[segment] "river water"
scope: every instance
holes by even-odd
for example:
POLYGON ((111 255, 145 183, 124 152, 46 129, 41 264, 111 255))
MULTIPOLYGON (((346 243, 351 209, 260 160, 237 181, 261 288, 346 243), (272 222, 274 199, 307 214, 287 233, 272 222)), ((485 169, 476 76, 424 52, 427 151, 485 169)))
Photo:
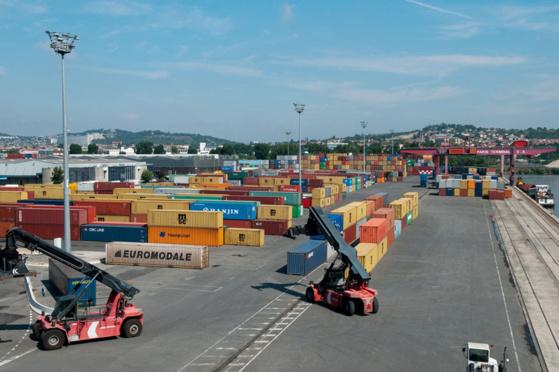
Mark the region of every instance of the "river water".
POLYGON ((554 214, 559 217, 559 207, 558 203, 559 191, 559 176, 555 175, 520 175, 517 177, 522 177, 526 183, 540 184, 544 184, 549 185, 555 197, 555 205, 554 214))

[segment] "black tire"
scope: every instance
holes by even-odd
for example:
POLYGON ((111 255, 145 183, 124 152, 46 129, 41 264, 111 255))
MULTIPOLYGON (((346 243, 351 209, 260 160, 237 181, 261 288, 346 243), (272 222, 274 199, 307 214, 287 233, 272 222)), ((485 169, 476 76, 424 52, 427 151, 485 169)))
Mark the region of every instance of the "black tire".
POLYGON ((124 323, 123 322, 121 335, 126 338, 130 338, 139 336, 141 333, 143 328, 141 322, 137 319, 133 318, 131 319, 127 319, 124 323))
POLYGON ((41 331, 40 326, 41 326, 39 322, 37 321, 31 326, 31 330, 30 339, 34 341, 39 341, 40 339, 41 331))
POLYGON ((344 311, 347 316, 351 316, 355 314, 355 304, 353 300, 349 300, 349 299, 344 302, 344 311))
POLYGON ((375 314, 379 311, 379 305, 380 307, 379 301, 377 297, 374 297, 373 302, 373 306, 372 313, 375 314))
POLYGON ((315 303, 314 295, 314 291, 312 287, 307 287, 305 295, 307 302, 311 303, 315 303))
POLYGON ((64 345, 65 341, 65 337, 63 332, 57 329, 50 329, 42 332, 40 336, 40 345, 43 350, 53 350, 60 349, 64 345))

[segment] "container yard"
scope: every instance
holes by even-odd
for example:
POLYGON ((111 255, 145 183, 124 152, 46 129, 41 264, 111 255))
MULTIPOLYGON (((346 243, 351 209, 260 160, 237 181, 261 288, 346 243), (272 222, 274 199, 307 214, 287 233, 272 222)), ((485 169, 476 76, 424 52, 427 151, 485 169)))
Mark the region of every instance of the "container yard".
MULTIPOLYGON (((282 236, 290 227, 306 223, 306 211, 301 218, 293 215, 293 191, 260 190, 256 196, 247 184, 216 190, 189 186, 149 185, 154 193, 97 194, 86 191, 88 199, 74 198, 79 192, 72 194, 72 222, 80 224, 74 250, 82 257, 89 257, 107 270, 141 289, 136 302, 150 318, 160 317, 161 323, 156 329, 146 321, 142 335, 137 341, 80 344, 79 355, 60 349, 70 364, 59 365, 57 357, 42 356, 29 339, 25 339, 15 351, 16 359, 2 359, 0 368, 31 368, 38 363, 55 366, 64 372, 75 362, 94 368, 99 351, 115 357, 115 369, 131 362, 117 357, 125 350, 142 368, 157 368, 161 364, 143 355, 148 351, 168 355, 164 370, 183 371, 210 371, 221 365, 232 367, 242 363, 250 370, 265 370, 271 362, 275 369, 310 368, 317 364, 325 369, 347 366, 358 370, 363 360, 377 363, 380 368, 409 369, 408 361, 395 356, 402 351, 418 356, 420 370, 430 364, 419 357, 425 348, 450 355, 445 364, 449 367, 461 363, 462 356, 449 347, 450 343, 460 344, 464 334, 472 333, 505 344, 513 343, 507 324, 496 311, 508 311, 520 363, 525 370, 534 370, 539 361, 522 335, 524 320, 522 304, 514 300, 515 287, 503 282, 507 310, 501 297, 493 295, 498 288, 497 268, 503 277, 508 269, 502 262, 492 259, 497 239, 490 225, 491 205, 482 198, 441 198, 428 189, 416 188, 420 177, 411 177, 400 182, 371 184, 356 191, 339 191, 332 205, 323 207, 328 218, 346 241, 354 245, 357 259, 373 279, 372 284, 378 290, 382 305, 378 313, 349 321, 345 315, 318 305, 310 305, 303 299, 305 287, 294 283, 307 283, 320 277, 321 268, 336 255, 322 236, 300 236, 293 240, 282 236), (352 358, 333 359, 321 351, 320 340, 336 338, 332 324, 351 330, 374 334, 390 342, 376 345, 378 350, 354 364, 352 358), (277 338, 259 357, 247 364, 245 355, 272 335, 277 338), (471 323, 470 301, 475 302, 477 311, 489 316, 491 327, 471 323), (419 321, 438 334, 445 334, 446 339, 431 338, 425 340, 422 332, 409 326, 419 321), (456 290, 472 279, 471 268, 477 273, 474 285, 478 290, 465 296, 456 290), (129 217, 126 222, 97 221, 97 207, 107 216, 129 217), (121 195, 159 195, 167 199, 121 199, 121 195), (216 199, 170 199, 178 195, 214 195, 216 199), (228 319, 217 322, 220 307, 225 302, 230 309, 228 319), (307 359, 308 349, 318 353, 321 359, 307 359), (450 228, 457 223, 466 224, 462 232, 450 228), (310 345, 299 341, 306 337, 317 340, 310 345), (470 269, 464 271, 463 262, 474 260, 470 269), (185 316, 190 320, 180 324, 175 321, 185 316), (278 358, 287 352, 293 360, 278 358), (426 294, 424 286, 437 289, 426 294), (422 340, 421 344, 409 343, 410 339, 422 340), (468 235, 468 231, 479 231, 477 236, 468 235), (200 207, 190 208, 193 203, 200 203, 200 207), (449 306, 463 309, 449 311, 449 306), (456 243, 446 245, 447 238, 456 243)), ((14 203, 3 203, 0 213, 3 222, 15 227, 23 217, 26 226, 33 226, 33 219, 45 213, 55 227, 61 206, 28 203, 30 199, 19 199, 14 203)), ((0 292, 11 298, 8 311, 25 318, 27 299, 11 290, 19 286, 17 281, 3 281, 0 292)), ((303 200, 323 199, 344 182, 331 177, 302 195, 303 200)), ((49 265, 33 255, 29 267, 41 271, 49 265)), ((365 335, 357 339, 353 336, 336 336, 349 343, 371 342, 365 335)), ((2 337, 16 337, 25 331, 7 328, 2 337)))

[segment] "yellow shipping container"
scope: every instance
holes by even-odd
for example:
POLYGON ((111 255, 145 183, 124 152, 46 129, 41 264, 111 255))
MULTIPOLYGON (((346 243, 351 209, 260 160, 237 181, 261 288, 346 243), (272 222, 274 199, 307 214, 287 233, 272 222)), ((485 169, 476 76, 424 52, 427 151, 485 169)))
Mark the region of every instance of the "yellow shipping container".
POLYGON ((327 202, 326 198, 312 198, 312 206, 314 207, 318 207, 323 208, 328 205, 327 202))
POLYGON ((80 193, 76 194, 71 194, 70 196, 70 200, 74 201, 87 200, 115 200, 117 199, 116 195, 110 194, 104 194, 84 193, 80 193))
POLYGON ((291 179, 288 177, 278 177, 274 178, 274 184, 277 185, 290 185, 290 183, 291 179))
POLYGON ((364 202, 354 202, 347 204, 348 208, 350 206, 354 206, 356 210, 356 220, 358 221, 366 217, 367 215, 367 206, 366 202, 362 201, 364 202))
POLYGON ((213 211, 197 211, 175 210, 158 210, 157 209, 148 211, 148 225, 171 227, 184 227, 207 228, 215 229, 223 227, 223 212, 213 211))
POLYGON ((467 189, 468 187, 468 180, 466 180, 462 179, 461 181, 460 179, 460 189, 467 189))
POLYGON ((128 194, 154 194, 155 189, 151 188, 147 188, 143 189, 139 188, 114 188, 113 190, 113 194, 115 195, 128 194))
POLYGON ((34 198, 39 199, 63 199, 64 197, 64 191, 62 187, 58 188, 45 188, 32 190, 34 193, 34 198))
POLYGON ((386 236, 378 245, 378 249, 379 261, 387 252, 389 247, 388 246, 388 241, 386 236))
POLYGON ((412 217, 414 220, 418 217, 419 213, 419 207, 417 206, 415 207, 414 208, 412 213, 412 217))
POLYGON ((472 189, 468 189, 468 197, 475 197, 475 189, 471 188, 472 189))
POLYGON ((454 190, 453 188, 453 194, 455 197, 459 197, 460 195, 460 189, 455 188, 454 190))
POLYGON ((96 217, 97 221, 102 222, 130 222, 130 217, 128 216, 123 216, 105 215, 97 215, 96 217))
POLYGON ((131 206, 131 214, 147 214, 149 210, 163 209, 174 210, 188 210, 189 204, 191 202, 184 200, 150 200, 141 199, 137 200, 133 200, 131 206))
POLYGON ((390 201, 389 207, 393 209, 395 214, 395 219, 401 219, 405 216, 406 212, 406 205, 404 201, 400 199, 398 199, 391 202, 390 201))
POLYGON ((360 243, 355 247, 357 256, 360 262, 363 266, 367 272, 371 272, 375 266, 374 257, 376 249, 376 244, 372 243, 360 243))
POLYGON ((257 211, 258 219, 273 220, 292 220, 292 206, 288 205, 259 205, 257 211))
POLYGON ((353 225, 357 222, 357 218, 356 207, 347 205, 333 210, 329 213, 335 214, 339 214, 342 215, 344 229, 353 225))
POLYGON ((226 228, 225 231, 224 240, 224 244, 229 245, 253 246, 258 247, 262 247, 265 242, 265 234, 263 229, 232 228, 226 228))
POLYGON ((317 199, 326 197, 326 192, 325 188, 314 188, 312 191, 312 198, 317 198, 317 199))
POLYGON ((271 186, 275 184, 274 181, 274 177, 259 177, 258 180, 260 186, 271 186))
POLYGON ((18 200, 28 199, 28 193, 25 191, 0 191, 0 203, 17 203, 18 200))
POLYGON ((419 193, 417 192, 407 192, 403 194, 404 197, 408 197, 413 199, 416 203, 415 205, 417 205, 419 202, 419 193))
POLYGON ((169 200, 169 197, 166 195, 152 194, 148 194, 132 193, 130 194, 119 194, 117 195, 117 199, 135 200, 139 200, 143 199, 148 200, 169 200))

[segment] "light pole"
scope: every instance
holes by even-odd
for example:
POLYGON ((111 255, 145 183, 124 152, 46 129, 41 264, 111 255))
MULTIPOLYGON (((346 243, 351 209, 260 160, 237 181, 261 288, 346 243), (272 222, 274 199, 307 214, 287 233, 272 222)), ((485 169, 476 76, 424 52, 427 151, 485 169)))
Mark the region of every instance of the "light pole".
POLYGON ((394 155, 394 142, 393 144, 394 136, 394 130, 390 130, 391 136, 391 155, 394 155))
POLYGON ((67 33, 63 33, 46 31, 49 37, 51 42, 50 46, 55 52, 61 56, 62 109, 63 129, 63 169, 64 208, 64 250, 71 253, 70 217, 69 194, 69 167, 67 135, 67 125, 65 105, 65 90, 64 67, 64 56, 70 53, 75 46, 74 43, 79 40, 78 36, 67 33))
POLYGON ((298 114, 298 120, 299 142, 299 153, 298 157, 299 167, 298 173, 299 183, 299 206, 301 206, 302 202, 302 158, 301 135, 301 114, 304 110, 305 108, 305 104, 303 104, 293 103, 294 107, 294 109, 298 114))
POLYGON ((289 131, 285 132, 285 133, 287 137, 287 154, 289 158, 290 152, 290 139, 291 131, 289 131))
POLYGON ((365 131, 366 126, 367 128, 368 122, 364 121, 360 121, 361 126, 363 129, 363 172, 367 171, 366 170, 366 150, 365 131))

